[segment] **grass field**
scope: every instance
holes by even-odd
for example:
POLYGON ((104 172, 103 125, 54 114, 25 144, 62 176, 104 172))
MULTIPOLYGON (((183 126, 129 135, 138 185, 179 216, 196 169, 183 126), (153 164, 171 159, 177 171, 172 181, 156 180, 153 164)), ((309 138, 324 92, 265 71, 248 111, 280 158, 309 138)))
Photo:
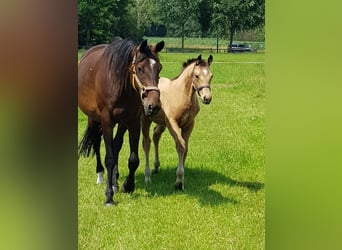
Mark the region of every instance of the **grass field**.
MULTIPOLYGON (((176 192, 174 187, 177 156, 173 140, 166 130, 160 142, 161 171, 152 177, 152 183, 144 184, 144 156, 140 141, 140 165, 136 173, 136 191, 132 194, 119 193, 114 195, 115 206, 108 208, 103 205, 105 185, 96 185, 95 158, 81 158, 78 162, 78 223, 79 249, 238 249, 265 249, 265 165, 264 150, 265 132, 265 81, 264 54, 213 54, 214 61, 211 67, 214 77, 212 81, 212 93, 213 99, 210 105, 205 106, 201 104, 201 110, 196 119, 196 124, 190 139, 188 155, 185 166, 185 192, 176 192)), ((190 58, 197 57, 197 54, 183 54, 161 53, 161 61, 164 66, 160 76, 173 77, 179 74, 182 62, 190 58)), ((127 134, 119 160, 120 186, 128 172, 127 163, 129 151, 127 134)), ((78 135, 79 141, 86 126, 86 118, 80 110, 78 116, 78 135)), ((104 146, 102 142, 102 154, 104 159, 104 146)), ((207 58, 209 54, 203 54, 202 58, 207 58)))

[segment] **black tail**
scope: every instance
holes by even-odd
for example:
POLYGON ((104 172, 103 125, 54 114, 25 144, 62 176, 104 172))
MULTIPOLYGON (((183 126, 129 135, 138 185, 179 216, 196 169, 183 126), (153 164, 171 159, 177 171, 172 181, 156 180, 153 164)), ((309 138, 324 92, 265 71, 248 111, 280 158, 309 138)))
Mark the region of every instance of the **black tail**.
MULTIPOLYGON (((92 139, 93 135, 93 130, 91 127, 87 126, 86 130, 80 143, 79 142, 78 151, 78 158, 81 156, 85 157, 89 157, 91 150, 93 147, 93 143, 92 139)), ((93 154, 95 153, 93 149, 93 154)))

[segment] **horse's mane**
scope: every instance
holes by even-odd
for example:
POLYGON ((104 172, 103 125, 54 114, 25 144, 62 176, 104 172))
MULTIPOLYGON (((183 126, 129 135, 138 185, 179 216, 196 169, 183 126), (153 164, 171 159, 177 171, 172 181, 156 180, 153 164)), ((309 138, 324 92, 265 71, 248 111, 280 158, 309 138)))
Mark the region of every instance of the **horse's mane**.
MULTIPOLYGON (((122 91, 126 91, 129 90, 130 82, 130 68, 132 64, 132 52, 136 49, 139 44, 136 40, 131 38, 123 39, 119 37, 115 37, 105 50, 104 55, 108 63, 108 67, 110 80, 111 83, 116 85, 118 89, 118 94, 121 95, 122 91)), ((144 51, 147 54, 140 53, 140 57, 136 58, 136 62, 143 60, 147 56, 155 58, 151 51, 149 47, 146 47, 144 51)))
MULTIPOLYGON (((188 60, 182 63, 182 68, 183 66, 181 73, 180 71, 179 75, 172 79, 173 80, 177 79, 189 65, 197 61, 197 58, 191 58, 193 59, 188 59, 188 60)), ((204 66, 206 66, 206 60, 205 62, 202 58, 199 63, 199 65, 204 66)))

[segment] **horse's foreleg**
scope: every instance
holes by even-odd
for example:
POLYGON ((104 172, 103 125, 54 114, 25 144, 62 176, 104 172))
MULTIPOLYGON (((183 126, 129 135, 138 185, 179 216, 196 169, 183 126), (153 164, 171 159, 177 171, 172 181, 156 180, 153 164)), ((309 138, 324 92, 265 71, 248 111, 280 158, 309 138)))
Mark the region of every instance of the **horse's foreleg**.
POLYGON ((176 144, 176 148, 178 155, 178 166, 176 172, 176 177, 177 175, 175 186, 176 189, 180 190, 184 190, 184 155, 186 147, 186 145, 185 141, 180 133, 178 125, 175 120, 169 120, 168 128, 171 134, 174 139, 176 144))
POLYGON ((153 136, 154 148, 155 152, 154 165, 153 173, 157 173, 159 169, 160 165, 159 156, 159 142, 162 134, 165 130, 165 126, 163 125, 159 125, 159 124, 155 126, 153 136))
POLYGON ((151 181, 151 176, 149 164, 149 156, 151 140, 149 134, 149 133, 151 122, 148 118, 144 117, 142 117, 141 123, 143 138, 142 142, 143 148, 145 155, 145 169, 144 173, 145 177, 145 181, 146 183, 151 181))
POLYGON ((119 153, 122 147, 123 143, 123 139, 124 135, 127 130, 126 126, 120 123, 118 126, 116 134, 113 141, 113 150, 114 162, 113 177, 112 175, 113 181, 112 179, 113 185, 113 190, 114 192, 118 192, 119 188, 118 182, 119 176, 119 172, 118 163, 119 153))
POLYGON ((115 163, 114 157, 113 154, 113 131, 114 123, 112 122, 110 114, 106 114, 101 117, 101 122, 103 134, 105 145, 106 150, 105 161, 105 165, 107 169, 107 174, 108 176, 107 181, 107 185, 105 193, 106 198, 105 205, 113 205, 114 203, 113 198, 114 192, 112 187, 113 185, 113 171, 115 163))
POLYGON ((129 132, 129 133, 130 155, 128 161, 129 174, 126 178, 125 182, 123 183, 122 190, 124 192, 132 193, 135 189, 135 177, 134 177, 136 169, 138 168, 139 164, 138 149, 140 133, 140 124, 141 123, 137 122, 132 125, 132 126, 128 128, 129 132))

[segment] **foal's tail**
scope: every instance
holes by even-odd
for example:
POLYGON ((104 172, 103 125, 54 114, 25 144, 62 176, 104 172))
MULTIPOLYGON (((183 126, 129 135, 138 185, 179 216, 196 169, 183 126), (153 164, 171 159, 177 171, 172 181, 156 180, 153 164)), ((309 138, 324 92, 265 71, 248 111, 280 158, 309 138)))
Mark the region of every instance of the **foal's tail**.
MULTIPOLYGON (((94 144, 93 145, 92 136, 93 130, 91 127, 87 126, 86 130, 78 147, 78 158, 80 158, 80 156, 87 157, 89 157, 91 150, 92 149, 94 144)), ((93 150, 93 154, 95 153, 93 150)))

